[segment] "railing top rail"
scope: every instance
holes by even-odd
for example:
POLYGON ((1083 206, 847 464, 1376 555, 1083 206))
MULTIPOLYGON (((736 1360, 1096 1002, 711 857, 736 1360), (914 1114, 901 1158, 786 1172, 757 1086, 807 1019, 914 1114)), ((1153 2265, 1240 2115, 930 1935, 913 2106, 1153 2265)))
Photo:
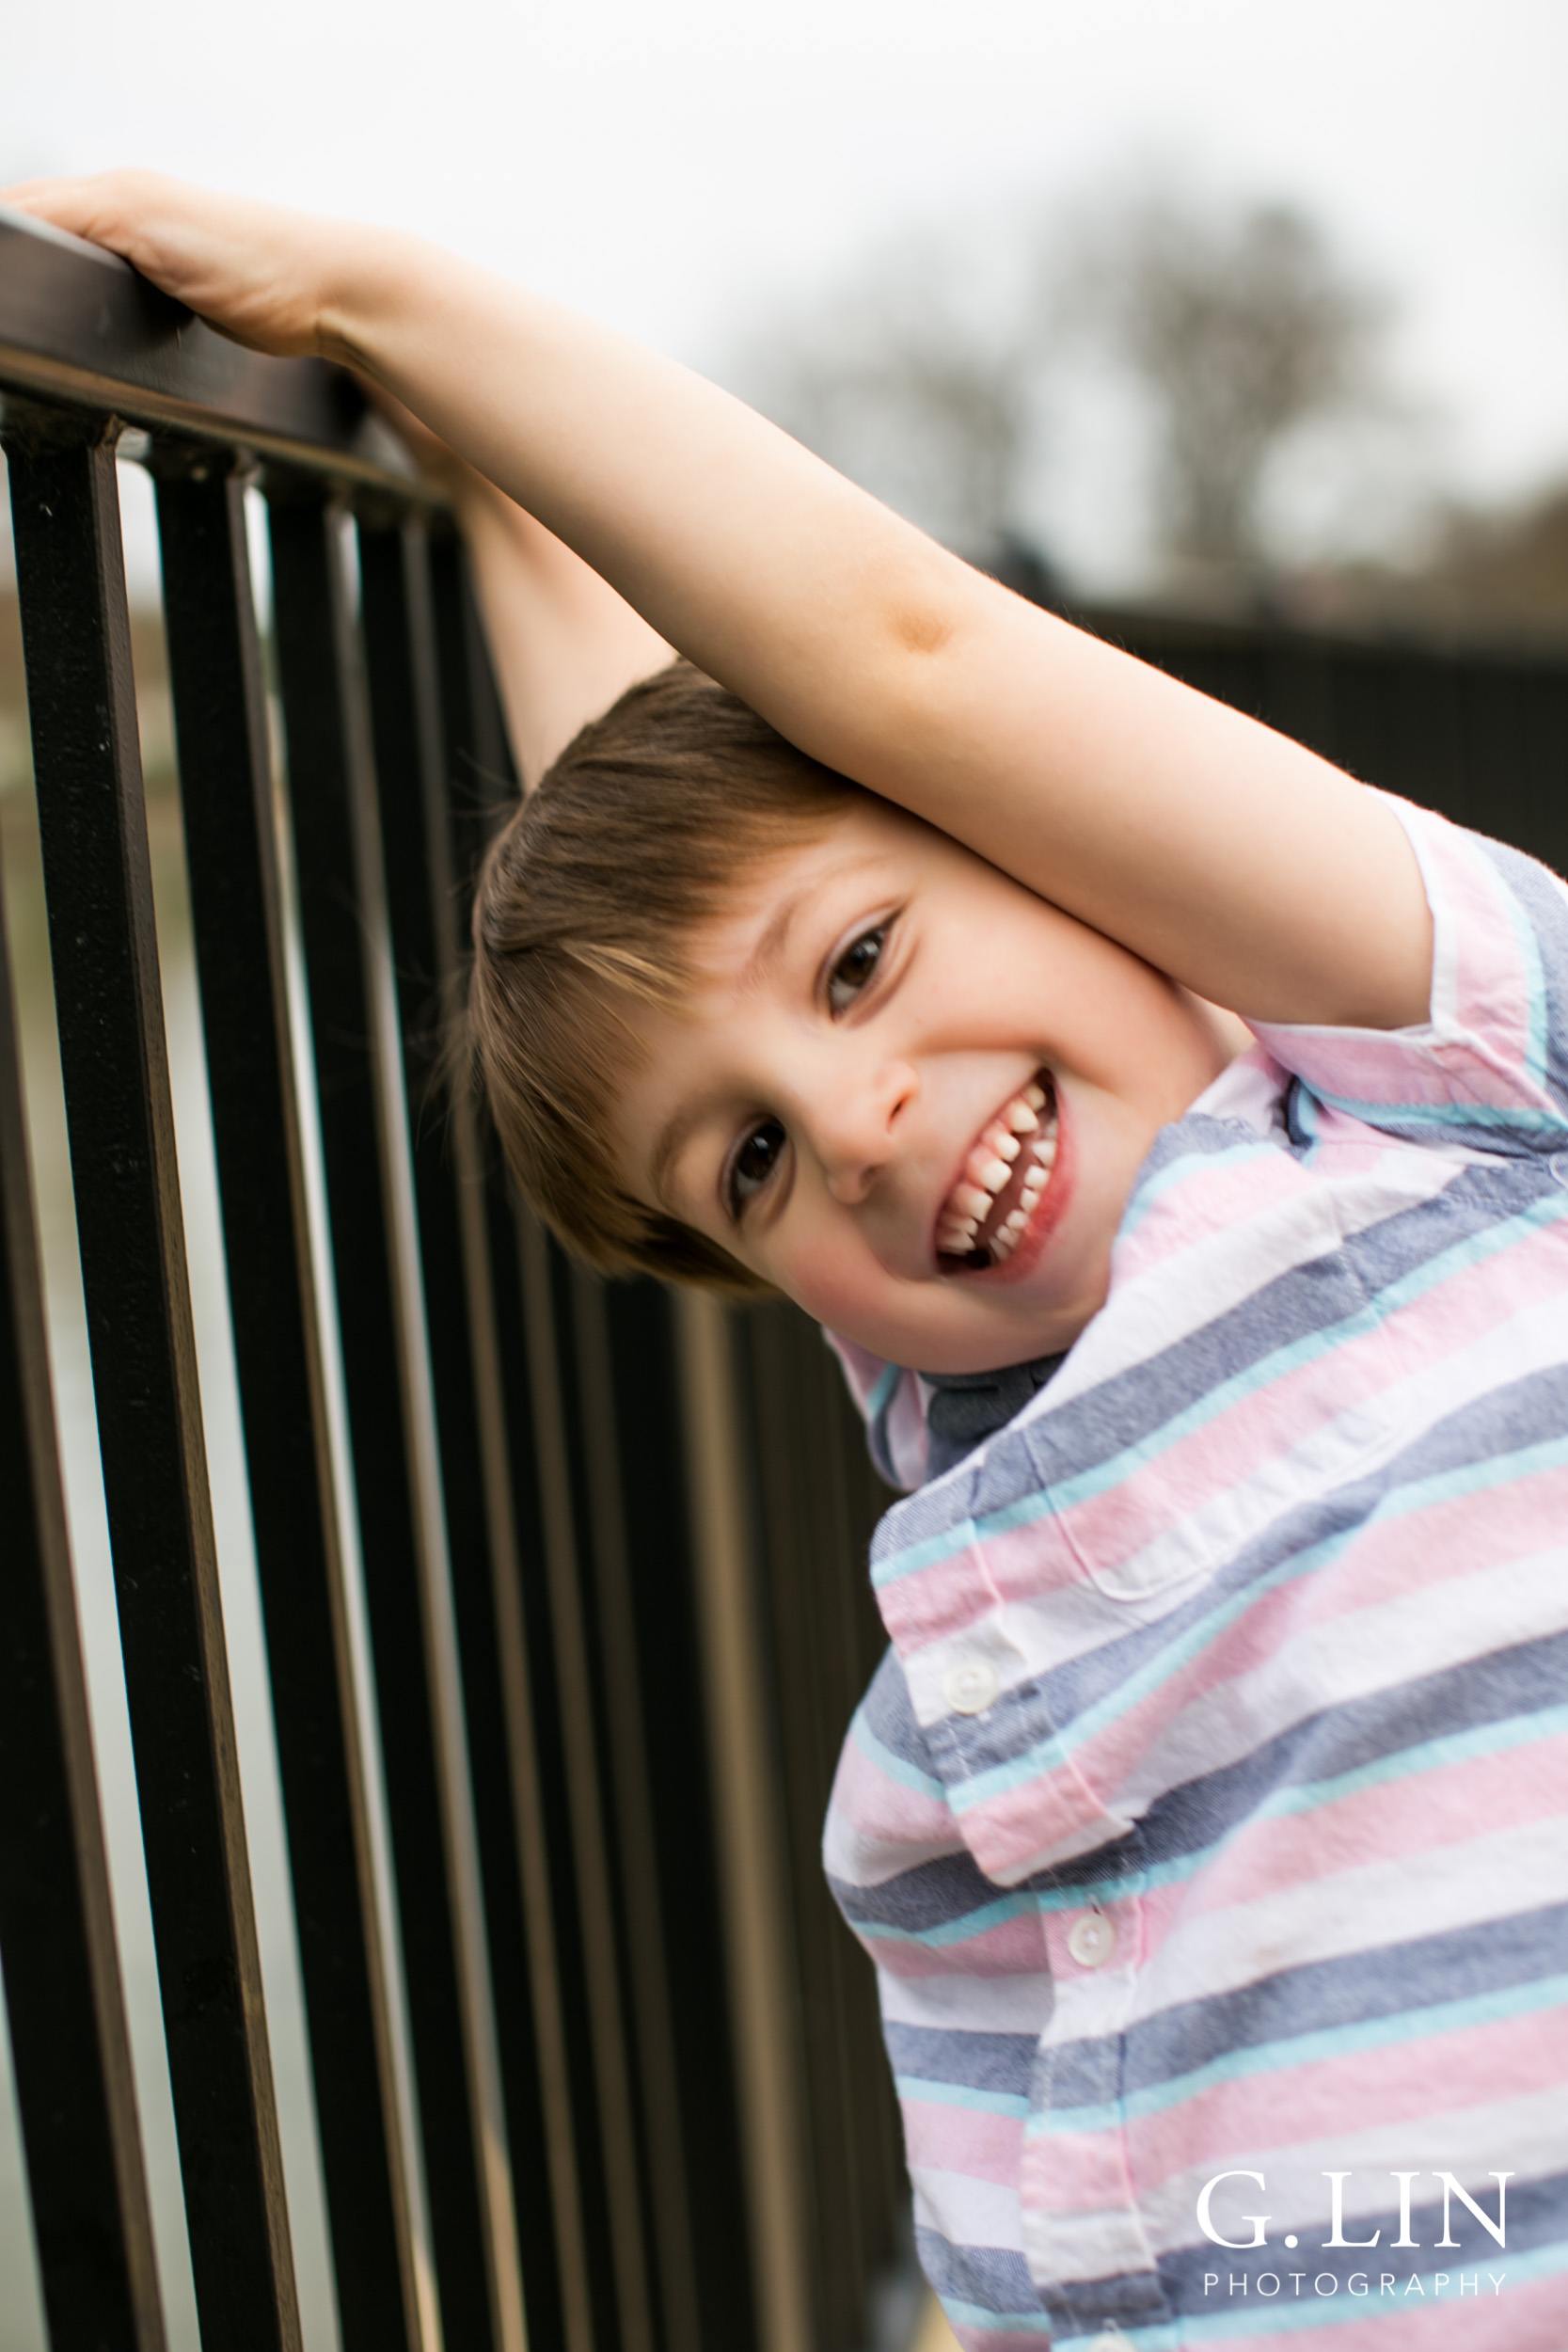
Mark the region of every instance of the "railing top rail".
POLYGON ((113 254, 0 204, 0 404, 27 396, 108 412, 145 430, 176 430, 365 485, 420 495, 420 485, 396 455, 392 437, 377 427, 351 378, 319 360, 269 358, 229 342, 113 254))

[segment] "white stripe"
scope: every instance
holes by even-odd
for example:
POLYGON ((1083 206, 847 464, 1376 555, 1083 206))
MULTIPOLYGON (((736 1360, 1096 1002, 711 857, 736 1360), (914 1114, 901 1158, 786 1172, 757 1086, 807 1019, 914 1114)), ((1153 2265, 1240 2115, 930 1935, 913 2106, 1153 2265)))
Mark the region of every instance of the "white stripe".
POLYGON ((1054 1987, 1050 1973, 985 1976, 975 1973, 904 1978, 879 1969, 879 1987, 884 2022, 931 2029, 1039 2034, 1051 2018, 1054 1987))
POLYGON ((835 1804, 828 1815, 823 1842, 823 1858, 826 1870, 839 1882, 863 1889, 883 1884, 924 1864, 967 1851, 963 1840, 956 1826, 945 1838, 916 1844, 892 1836, 877 1837, 856 1828, 841 1807, 835 1804))
POLYGON ((915 2224, 934 2229, 954 2247, 987 2248, 1023 2253, 1022 2225, 1017 2184, 1002 2185, 952 2170, 911 2165, 910 2177, 914 2193, 915 2224))
POLYGON ((1101 2212, 1051 2213, 1022 2202, 1022 2226, 1026 2256, 1037 2287, 1116 2277, 1153 2269, 1152 2250, 1135 2210, 1130 2207, 1101 2212))
POLYGON ((1527 1913, 1568 1898, 1568 1820, 1562 1814, 1414 1854, 1386 1858, 1217 1909, 1193 1913, 1180 1921, 1139 1973, 1134 2015, 1141 2020, 1180 2004, 1235 1990, 1275 1973, 1284 1965, 1298 1967, 1527 1913))

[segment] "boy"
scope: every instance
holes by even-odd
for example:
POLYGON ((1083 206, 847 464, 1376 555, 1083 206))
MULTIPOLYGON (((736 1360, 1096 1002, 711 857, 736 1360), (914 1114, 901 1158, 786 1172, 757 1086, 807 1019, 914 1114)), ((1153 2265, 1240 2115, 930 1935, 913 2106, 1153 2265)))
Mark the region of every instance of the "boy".
POLYGON ((1168 2347, 1335 2327, 1338 2344, 1561 2347, 1568 2340, 1564 1493, 1568 1481, 1568 893, 1530 862, 1399 804, 981 580, 710 386, 412 240, 113 175, 11 193, 62 227, 101 239, 244 342, 355 363, 515 504, 458 475, 503 660, 529 688, 524 769, 551 768, 487 863, 475 919, 474 1041, 518 1178, 563 1236, 598 1261, 790 1295, 835 1333, 885 1465, 913 1492, 878 1532, 873 1572, 893 1645, 845 1747, 827 1847, 842 1904, 879 1963, 927 2267, 967 2346, 1168 2347))

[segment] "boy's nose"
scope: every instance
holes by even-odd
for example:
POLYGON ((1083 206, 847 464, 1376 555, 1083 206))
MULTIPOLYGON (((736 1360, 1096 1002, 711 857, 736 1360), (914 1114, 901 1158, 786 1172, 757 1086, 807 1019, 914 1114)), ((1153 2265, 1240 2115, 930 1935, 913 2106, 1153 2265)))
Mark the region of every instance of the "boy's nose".
POLYGON ((855 1206, 869 1195, 882 1172, 895 1147, 898 1124, 918 1092, 918 1079, 909 1064, 883 1064, 867 1082, 847 1089, 828 1105, 819 1124, 818 1136, 830 1195, 846 1205, 855 1206))

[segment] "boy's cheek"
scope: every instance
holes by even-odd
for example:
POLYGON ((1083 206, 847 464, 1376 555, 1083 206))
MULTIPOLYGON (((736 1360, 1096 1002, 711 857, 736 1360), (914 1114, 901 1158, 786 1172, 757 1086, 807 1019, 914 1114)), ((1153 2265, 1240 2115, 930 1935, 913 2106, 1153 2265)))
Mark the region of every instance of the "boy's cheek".
POLYGON ((879 1353, 887 1353, 894 1279, 857 1235, 829 1233, 793 1238, 789 1248, 779 1250, 767 1271, 806 1314, 879 1353))

